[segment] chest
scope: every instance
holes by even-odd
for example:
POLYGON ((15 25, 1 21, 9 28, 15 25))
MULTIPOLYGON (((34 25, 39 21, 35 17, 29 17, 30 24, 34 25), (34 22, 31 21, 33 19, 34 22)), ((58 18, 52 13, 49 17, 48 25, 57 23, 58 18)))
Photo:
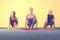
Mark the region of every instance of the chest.
POLYGON ((34 18, 34 15, 29 15, 28 18, 34 18))
POLYGON ((10 20, 16 20, 16 18, 14 17, 10 17, 10 20))
POLYGON ((53 15, 48 15, 48 19, 53 19, 53 15))

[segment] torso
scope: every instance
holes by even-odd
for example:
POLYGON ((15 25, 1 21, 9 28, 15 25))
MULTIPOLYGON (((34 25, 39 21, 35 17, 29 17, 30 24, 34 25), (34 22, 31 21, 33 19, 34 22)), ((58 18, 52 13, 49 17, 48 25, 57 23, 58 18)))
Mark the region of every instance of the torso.
POLYGON ((10 16, 10 20, 16 20, 16 16, 14 17, 10 16))
POLYGON ((51 20, 55 17, 52 15, 48 14, 48 22, 53 21, 51 20))
POLYGON ((10 16, 10 22, 12 25, 15 21, 18 25, 17 17, 16 16, 14 17, 10 16))
POLYGON ((27 23, 33 24, 31 23, 36 20, 35 17, 35 15, 33 14, 28 14, 27 17, 27 23))
POLYGON ((33 14, 28 14, 28 18, 27 16, 28 20, 30 18, 35 18, 35 15, 33 14))

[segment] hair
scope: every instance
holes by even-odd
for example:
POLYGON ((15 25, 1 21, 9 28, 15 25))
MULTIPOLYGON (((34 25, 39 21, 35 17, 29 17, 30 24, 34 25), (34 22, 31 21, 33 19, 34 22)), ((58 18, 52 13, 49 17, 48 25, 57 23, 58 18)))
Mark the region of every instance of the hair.
POLYGON ((52 10, 49 10, 49 12, 52 12, 52 10))
POLYGON ((15 14, 14 15, 16 14, 15 11, 11 11, 15 14))
POLYGON ((30 6, 29 10, 33 10, 32 6, 31 8, 30 6))
POLYGON ((14 13, 14 18, 16 13, 15 12, 15 11, 11 11, 14 13))

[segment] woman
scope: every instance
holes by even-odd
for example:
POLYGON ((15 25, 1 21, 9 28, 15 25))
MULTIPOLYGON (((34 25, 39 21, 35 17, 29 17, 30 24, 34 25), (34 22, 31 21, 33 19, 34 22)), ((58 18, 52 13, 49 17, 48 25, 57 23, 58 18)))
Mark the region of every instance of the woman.
POLYGON ((26 28, 26 23, 29 28, 33 28, 33 27, 36 23, 36 28, 37 26, 37 21, 36 17, 33 13, 33 8, 31 8, 29 9, 30 13, 31 14, 28 14, 26 18, 25 26, 26 28))
POLYGON ((14 15, 16 15, 15 11, 12 11, 9 19, 9 29, 11 29, 10 24, 12 27, 12 29, 17 29, 18 24, 18 20, 16 16, 14 15))
POLYGON ((44 29, 45 27, 46 29, 49 24, 51 29, 54 24, 54 29, 55 27, 55 21, 54 23, 55 19, 53 13, 52 15, 52 10, 49 10, 48 13, 46 21, 44 25, 44 29))

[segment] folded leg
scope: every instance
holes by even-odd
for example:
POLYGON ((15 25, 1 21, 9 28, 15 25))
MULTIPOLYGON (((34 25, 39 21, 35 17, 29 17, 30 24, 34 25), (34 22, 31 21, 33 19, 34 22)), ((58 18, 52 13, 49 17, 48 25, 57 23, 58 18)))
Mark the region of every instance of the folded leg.
POLYGON ((33 27, 36 23, 36 19, 35 21, 34 19, 31 25, 32 29, 33 27))

